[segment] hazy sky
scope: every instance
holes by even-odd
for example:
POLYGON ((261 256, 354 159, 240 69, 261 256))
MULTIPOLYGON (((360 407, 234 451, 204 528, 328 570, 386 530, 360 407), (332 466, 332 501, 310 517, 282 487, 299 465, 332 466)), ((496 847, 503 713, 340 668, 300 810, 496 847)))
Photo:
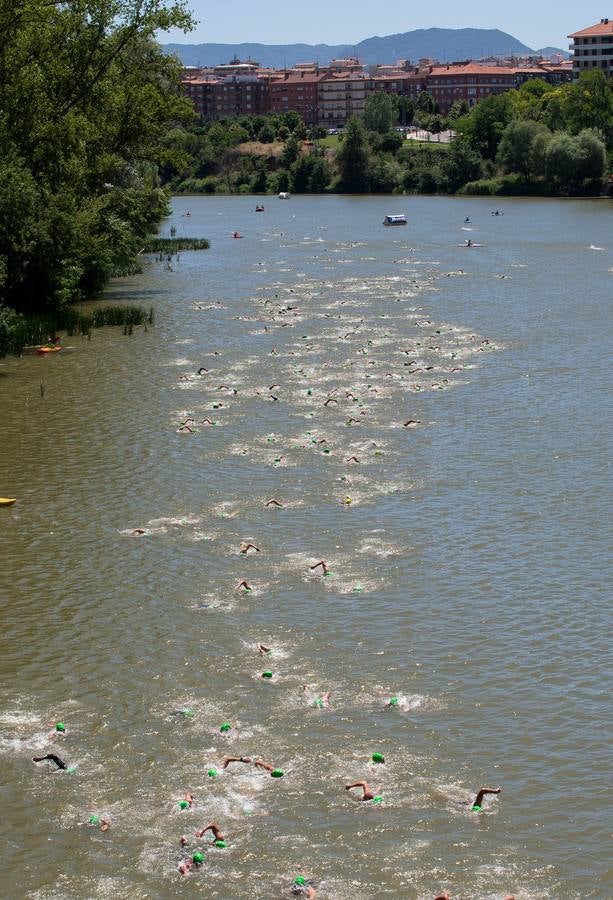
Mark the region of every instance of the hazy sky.
POLYGON ((538 0, 515 0, 511 3, 496 4, 489 0, 473 0, 469 3, 462 3, 457 0, 435 0, 426 4, 409 3, 405 0, 383 0, 381 5, 363 0, 284 0, 232 0, 220 3, 213 0, 191 0, 190 5, 199 23, 196 31, 187 36, 175 32, 161 38, 162 42, 210 43, 233 43, 252 42, 272 44, 303 43, 323 43, 332 44, 355 43, 375 35, 383 36, 422 28, 439 27, 460 28, 464 27, 497 28, 510 34, 532 48, 555 46, 567 49, 566 35, 598 22, 604 17, 613 18, 613 8, 607 11, 605 0, 578 4, 569 0, 543 2, 538 0))

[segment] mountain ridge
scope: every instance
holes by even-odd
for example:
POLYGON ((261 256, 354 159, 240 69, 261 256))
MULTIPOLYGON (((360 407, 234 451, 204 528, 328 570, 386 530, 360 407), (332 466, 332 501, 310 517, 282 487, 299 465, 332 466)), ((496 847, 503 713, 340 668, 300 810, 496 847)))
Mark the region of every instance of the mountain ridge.
POLYGON ((515 54, 530 55, 536 52, 509 34, 498 29, 459 29, 429 28, 383 36, 369 37, 356 44, 343 44, 337 45, 300 43, 283 45, 272 45, 257 43, 224 44, 219 43, 179 44, 175 43, 163 45, 165 50, 177 55, 184 65, 218 65, 229 62, 236 55, 242 60, 253 59, 265 67, 280 68, 293 66, 302 62, 316 62, 323 66, 335 58, 357 56, 366 65, 391 64, 400 59, 409 59, 414 62, 422 58, 435 58, 442 62, 452 62, 464 59, 480 58, 491 55, 504 56, 515 54))

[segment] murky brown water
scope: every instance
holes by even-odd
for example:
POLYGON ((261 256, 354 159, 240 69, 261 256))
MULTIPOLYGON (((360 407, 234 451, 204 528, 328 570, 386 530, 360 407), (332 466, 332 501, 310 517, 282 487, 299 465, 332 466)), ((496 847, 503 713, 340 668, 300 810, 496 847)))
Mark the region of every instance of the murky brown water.
POLYGON ((2 629, 0 640, 3 896, 44 898, 159 897, 271 898, 287 896, 295 874, 315 879, 322 898, 430 898, 443 887, 456 898, 610 898, 611 805, 606 776, 611 741, 608 587, 608 420, 611 412, 608 334, 613 283, 613 229, 610 205, 601 202, 505 201, 492 218, 490 201, 431 198, 270 198, 257 216, 253 197, 177 199, 173 220, 181 234, 212 237, 210 252, 183 255, 170 272, 154 261, 145 276, 114 284, 108 295, 156 307, 156 325, 127 339, 115 329, 68 341, 61 354, 0 362, 0 495, 19 497, 16 506, 0 510, 2 629), (226 753, 259 756, 284 770, 282 779, 239 763, 211 778, 226 753), (206 853, 203 867, 185 879, 177 873, 182 833, 206 853), (382 804, 358 803, 343 785, 364 778, 383 796, 382 804), (209 849, 193 833, 214 818, 229 846, 209 849), (465 803, 486 783, 504 788, 475 815, 465 803), (71 775, 30 759, 54 751, 76 768, 71 775), (407 212, 409 227, 384 229, 384 213, 407 212), (112 818, 108 833, 86 824, 91 813, 112 818), (328 578, 308 569, 322 558, 330 565, 328 578), (178 809, 186 790, 197 797, 191 810, 178 809), (176 432, 187 416, 196 421, 194 434, 176 432), (240 541, 253 541, 262 551, 240 554, 240 541), (275 648, 270 658, 257 654, 258 640, 275 648), (59 719, 67 725, 65 736, 51 734, 59 719), (330 707, 312 705, 328 689, 330 707), (372 752, 384 753, 385 765, 371 764, 372 752), (483 247, 459 247, 469 237, 483 247), (173 712, 193 707, 193 719, 173 712), (243 577, 254 590, 236 590, 243 577), (284 507, 265 508, 272 496, 284 507))

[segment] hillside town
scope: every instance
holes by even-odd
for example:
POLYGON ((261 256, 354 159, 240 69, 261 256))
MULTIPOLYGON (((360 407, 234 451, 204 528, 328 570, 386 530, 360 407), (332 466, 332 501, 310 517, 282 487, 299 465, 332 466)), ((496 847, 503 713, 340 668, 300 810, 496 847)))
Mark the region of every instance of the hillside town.
POLYGON ((364 66, 357 58, 334 59, 325 67, 309 61, 283 70, 261 67, 257 61, 233 59, 229 63, 210 67, 185 67, 182 81, 186 94, 193 102, 198 115, 208 120, 294 111, 300 114, 307 125, 319 125, 327 129, 343 128, 351 117, 363 115, 367 96, 373 93, 382 92, 399 95, 415 102, 421 92, 428 91, 442 116, 447 115, 455 101, 465 101, 471 109, 481 100, 520 86, 530 79, 541 79, 554 86, 571 81, 585 68, 602 67, 609 75, 613 70, 613 23, 604 17, 600 23, 570 35, 572 58, 565 60, 560 53, 546 59, 541 57, 493 57, 442 64, 435 59, 399 60, 393 65, 364 66))

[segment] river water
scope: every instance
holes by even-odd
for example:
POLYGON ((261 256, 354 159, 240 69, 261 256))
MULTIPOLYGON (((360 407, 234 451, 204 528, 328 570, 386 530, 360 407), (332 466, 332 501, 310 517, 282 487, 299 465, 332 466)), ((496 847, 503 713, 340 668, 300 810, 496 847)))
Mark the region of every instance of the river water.
POLYGON ((443 888, 457 899, 613 897, 610 864, 610 623, 608 605, 610 362, 613 232, 610 202, 501 200, 495 217, 491 200, 369 197, 265 198, 266 212, 256 215, 253 197, 178 198, 162 231, 211 238, 211 250, 148 265, 145 275, 113 283, 106 297, 155 307, 156 323, 128 338, 111 329, 68 340, 54 357, 5 360, 0 364, 0 495, 19 498, 14 507, 1 509, 0 753, 3 766, 1 896, 45 898, 285 897, 296 874, 316 881, 320 898, 430 898, 443 888), (220 769, 224 754, 258 756, 284 772, 282 779, 242 762, 220 769), (214 819, 228 847, 211 847, 193 832, 214 819), (365 779, 384 800, 361 803, 345 784, 365 779), (197 848, 204 852, 204 866, 183 878, 176 867, 197 848), (53 751, 76 768, 70 774, 30 759, 53 751), (474 814, 469 804, 483 785, 503 787, 474 814), (408 227, 382 228, 384 213, 406 212, 408 227), (107 833, 87 823, 92 813, 111 819, 107 833), (196 796, 191 809, 178 808, 186 791, 196 796), (324 559, 331 575, 309 567, 324 559), (176 432, 191 417, 193 433, 176 432), (261 548, 240 553, 242 540, 261 548), (329 706, 313 703, 330 690, 329 706), (262 657, 258 640, 274 649, 262 657))

